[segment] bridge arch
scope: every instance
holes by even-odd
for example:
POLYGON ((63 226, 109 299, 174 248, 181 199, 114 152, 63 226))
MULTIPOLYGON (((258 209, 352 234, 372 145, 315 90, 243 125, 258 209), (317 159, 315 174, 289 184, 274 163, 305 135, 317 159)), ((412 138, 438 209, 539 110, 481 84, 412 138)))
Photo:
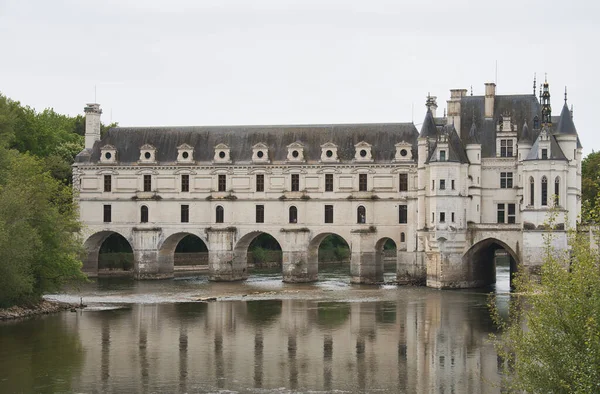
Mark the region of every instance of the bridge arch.
POLYGON ((173 272, 174 268, 175 255, 177 247, 184 238, 192 236, 200 240, 208 252, 208 241, 200 234, 183 231, 174 233, 166 237, 158 246, 158 258, 159 270, 162 272, 173 272))
MULTIPOLYGON (((399 244, 398 240, 387 236, 381 238, 376 242, 375 247, 375 251, 376 271, 384 273, 386 272, 386 250, 393 250, 393 272, 396 273, 397 259, 397 253, 399 244)), ((387 264, 388 266, 392 264, 387 264)))
POLYGON ((247 273, 248 257, 248 252, 251 245, 258 237, 264 234, 269 236, 276 241, 282 251, 284 244, 278 237, 267 231, 262 231, 258 230, 256 231, 252 231, 245 234, 238 239, 234 247, 234 253, 233 257, 235 266, 239 266, 246 267, 246 271, 247 273))
POLYGON ((133 244, 131 239, 126 236, 126 234, 112 230, 102 230, 87 237, 83 244, 84 248, 83 264, 82 271, 90 276, 97 276, 99 265, 99 255, 101 247, 108 238, 114 235, 118 235, 127 241, 127 242, 133 252, 133 244))
POLYGON ((508 244, 496 238, 486 238, 472 245, 462 258, 463 262, 467 268, 469 280, 474 283, 475 287, 481 287, 491 285, 496 282, 496 259, 498 250, 504 250, 508 255, 510 262, 510 275, 511 285, 513 274, 516 272, 519 261, 518 251, 513 250, 508 244))
POLYGON ((319 251, 321 243, 329 236, 334 236, 338 237, 345 242, 348 248, 351 255, 351 244, 348 239, 337 232, 330 232, 326 232, 320 233, 312 237, 308 245, 307 253, 308 267, 311 272, 318 272, 319 258, 319 251))

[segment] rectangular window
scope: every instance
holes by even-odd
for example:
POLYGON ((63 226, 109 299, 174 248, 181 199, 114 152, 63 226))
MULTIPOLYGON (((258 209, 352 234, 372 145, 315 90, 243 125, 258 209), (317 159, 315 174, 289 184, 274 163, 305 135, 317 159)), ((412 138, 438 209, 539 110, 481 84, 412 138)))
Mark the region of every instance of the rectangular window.
POLYGON ((440 158, 439 160, 442 161, 446 161, 446 151, 444 150, 440 150, 439 154, 440 158))
POLYGON ((291 177, 291 190, 292 192, 296 192, 299 191, 300 187, 299 182, 299 174, 292 174, 291 177))
POLYGON ((264 190, 264 174, 257 174, 256 177, 256 191, 259 192, 263 192, 264 190))
POLYGON ((513 173, 511 172, 501 172, 500 177, 500 188, 512 188, 513 186, 513 173))
POLYGON ((399 191, 408 191, 408 174, 399 174, 399 191))
POLYGON ((542 149, 542 159, 544 160, 548 159, 548 150, 546 149, 542 149))
POLYGON ((181 176, 181 191, 184 192, 189 192, 189 176, 188 174, 184 174, 182 175, 181 176))
POLYGON ((106 223, 110 223, 111 221, 111 205, 104 205, 103 208, 103 221, 106 223))
POLYGON ((150 192, 152 189, 152 179, 151 181, 152 176, 150 175, 144 175, 143 178, 143 191, 146 192, 150 192))
POLYGON ((445 180, 443 179, 440 180, 440 185, 439 189, 441 190, 445 190, 445 180))
POLYGON ((500 156, 503 157, 512 157, 513 155, 513 140, 511 139, 501 139, 500 144, 501 142, 501 147, 500 156))
POLYGON ((325 223, 333 223, 333 205, 325 205, 324 210, 324 215, 325 223))
POLYGON ((440 212, 440 223, 444 223, 445 221, 445 212, 440 212))
POLYGON ((432 221, 430 222, 434 223, 435 221, 435 212, 432 212, 432 221))
POLYGON ((505 223, 505 204, 497 204, 497 223, 505 223))
POLYGON ((256 223, 264 223, 264 205, 256 205, 256 223))
POLYGON ((432 183, 431 190, 434 190, 435 188, 435 180, 432 180, 432 183))
POLYGON ((367 174, 359 174, 359 191, 367 191, 367 174))
POLYGON ((184 223, 188 223, 189 221, 189 205, 181 205, 181 222, 184 223))
POLYGON ((454 222, 455 222, 455 214, 453 211, 451 214, 451 221, 454 222))
POLYGON ((454 190, 455 190, 455 180, 451 180, 451 189, 454 190))
POLYGON ((333 192, 333 174, 325 174, 325 191, 328 192, 333 192))
POLYGON ((514 204, 507 204, 508 206, 508 217, 507 215, 508 222, 509 224, 513 224, 516 223, 516 205, 514 204))
POLYGON ((407 205, 399 205, 399 223, 401 224, 405 224, 408 222, 407 213, 407 205))
POLYGON ((104 192, 111 192, 112 188, 112 179, 111 175, 104 175, 104 192))
POLYGON ((226 175, 222 174, 218 175, 218 190, 219 192, 223 192, 226 191, 226 175))

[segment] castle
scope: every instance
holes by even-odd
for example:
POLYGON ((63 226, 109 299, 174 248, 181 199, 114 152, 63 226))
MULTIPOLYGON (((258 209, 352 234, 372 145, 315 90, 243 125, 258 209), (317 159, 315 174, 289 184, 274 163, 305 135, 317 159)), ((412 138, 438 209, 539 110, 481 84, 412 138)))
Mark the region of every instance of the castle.
POLYGON ((285 282, 306 282, 318 280, 318 245, 327 235, 338 234, 351 248, 351 279, 353 283, 377 283, 383 280, 383 244, 390 238, 397 244, 397 279, 438 288, 480 287, 495 282, 495 250, 504 248, 510 257, 512 270, 521 265, 534 271, 541 263, 545 234, 552 232, 556 249, 567 249, 566 229, 575 227, 581 208, 581 146, 566 95, 560 117, 552 116, 549 85, 545 81, 537 98, 535 82, 532 94, 497 95, 495 83, 486 83, 484 96, 467 95, 467 89, 452 90, 445 115, 438 117, 436 97, 427 96, 427 111, 420 130, 412 123, 193 127, 116 127, 100 137, 100 105, 86 105, 85 147, 73 163, 73 185, 82 223, 85 248, 84 271, 91 275, 98 273, 98 250, 110 234, 119 233, 130 243, 134 253, 134 274, 137 279, 173 277, 175 247, 188 233, 198 236, 208 247, 210 280, 230 281, 246 279, 248 246, 260 233, 268 233, 278 241, 282 250, 282 275, 285 282), (547 224, 549 211, 555 212, 555 225, 550 229, 547 224))

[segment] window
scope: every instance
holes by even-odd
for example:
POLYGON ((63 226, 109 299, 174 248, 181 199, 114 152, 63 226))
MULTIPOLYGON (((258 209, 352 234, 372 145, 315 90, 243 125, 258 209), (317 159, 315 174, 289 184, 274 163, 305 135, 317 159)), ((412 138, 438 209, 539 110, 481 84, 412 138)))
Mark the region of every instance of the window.
POLYGON ((359 191, 367 191, 367 174, 359 174, 359 191))
POLYGON ((516 204, 512 203, 506 204, 502 203, 497 205, 497 223, 507 223, 512 224, 516 223, 516 204))
POLYGON ((399 174, 399 191, 408 191, 408 174, 399 174))
POLYGON ((146 192, 150 192, 152 188, 152 184, 151 175, 144 175, 143 178, 143 191, 146 192))
POLYGON ((503 204, 497 204, 497 223, 505 223, 505 204, 501 203, 503 204))
POLYGON ((295 192, 299 191, 300 187, 299 186, 299 174, 292 174, 291 177, 291 191, 295 192))
POLYGON ((181 176, 181 191, 184 192, 189 192, 189 176, 188 174, 184 174, 182 175, 181 176))
POLYGON ((501 139, 500 142, 500 156, 503 157, 512 157, 513 155, 513 140, 511 139, 501 139))
POLYGON ((454 190, 455 190, 455 180, 451 180, 451 189, 454 190))
POLYGON ((226 175, 222 174, 218 175, 218 190, 219 192, 223 192, 226 191, 226 175))
POLYGON ((547 194, 548 190, 547 179, 544 175, 542 178, 541 189, 541 205, 543 206, 547 206, 547 194))
POLYGON ((143 223, 147 223, 149 219, 148 207, 146 206, 142 206, 140 209, 140 222, 143 223))
POLYGON ((455 220, 455 214, 453 211, 451 214, 451 220, 454 224, 455 220))
POLYGON ((333 223, 333 205, 325 205, 324 209, 324 213, 325 217, 324 216, 325 222, 326 223, 333 223))
POLYGON ((445 190, 445 181, 446 180, 442 179, 441 178, 440 183, 439 189, 441 190, 445 190))
POLYGON ((440 212, 440 223, 444 223, 445 221, 445 212, 440 212))
POLYGON ((513 224, 516 223, 516 205, 514 204, 507 204, 508 206, 508 222, 509 224, 513 224))
POLYGON ((555 206, 559 206, 560 205, 560 201, 559 197, 560 193, 560 178, 556 176, 555 181, 554 194, 555 206))
POLYGON ((435 221, 435 212, 432 212, 432 218, 431 222, 434 223, 435 221))
POLYGON ((106 223, 110 223, 111 221, 111 205, 103 205, 103 221, 106 223))
POLYGON ((529 178, 530 186, 530 201, 529 205, 531 206, 535 206, 534 205, 535 197, 534 199, 535 193, 535 185, 534 178, 532 177, 529 178))
POLYGON ((256 205, 256 223, 264 223, 264 205, 256 205))
POLYGON ((440 158, 438 159, 441 161, 446 161, 446 151, 444 150, 440 150, 439 155, 440 158))
POLYGON ((407 205, 399 205, 399 223, 402 224, 406 224, 407 222, 407 205))
POLYGON ((181 222, 184 223, 188 223, 189 221, 189 205, 181 205, 181 222))
POLYGON ((548 159, 548 149, 542 149, 542 159, 544 160, 548 159))
POLYGON ((500 177, 500 188, 512 188, 513 186, 513 173, 511 172, 501 172, 500 177))
POLYGON ((215 220, 216 223, 224 223, 224 208, 221 206, 217 206, 215 210, 216 215, 215 220))
POLYGON ((111 192, 112 186, 112 179, 111 175, 104 175, 104 192, 111 192))
POLYGON ((295 206, 291 206, 289 209, 289 223, 297 223, 297 209, 295 206))
POLYGON ((328 192, 332 192, 333 190, 333 174, 325 174, 325 191, 328 192))
POLYGON ((400 235, 400 242, 403 243, 405 242, 405 234, 403 231, 400 235))
POLYGON ((366 222, 366 210, 364 206, 359 206, 357 209, 357 223, 360 224, 365 224, 366 222))
POLYGON ((435 180, 432 180, 432 183, 431 190, 434 190, 435 188, 435 180))
POLYGON ((263 192, 264 190, 264 174, 257 174, 256 177, 256 191, 259 192, 263 192))

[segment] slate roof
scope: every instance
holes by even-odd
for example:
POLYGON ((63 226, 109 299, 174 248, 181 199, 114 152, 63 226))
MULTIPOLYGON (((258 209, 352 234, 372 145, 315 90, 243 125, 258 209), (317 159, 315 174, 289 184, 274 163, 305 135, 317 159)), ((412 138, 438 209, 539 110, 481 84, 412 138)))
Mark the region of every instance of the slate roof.
MULTIPOLYGON (((442 127, 442 130, 440 130, 440 134, 446 134, 448 142, 448 154, 446 160, 448 162, 469 163, 469 160, 465 150, 462 142, 458 134, 453 125, 447 125, 442 127)), ((428 158, 428 162, 437 162, 437 157, 436 153, 438 142, 436 142, 433 147, 430 151, 430 157, 428 158)))
POLYGON ((518 139, 518 143, 522 144, 525 143, 532 143, 531 133, 529 131, 529 127, 526 121, 522 126, 520 138, 518 139))
POLYGON ((565 103, 561 112, 560 119, 558 125, 556 129, 556 133, 561 134, 573 135, 577 135, 577 131, 574 124, 572 119, 570 111, 565 101, 565 103))
POLYGON ((425 118, 422 125, 420 135, 419 133, 419 138, 436 138, 438 133, 436 125, 435 120, 430 109, 428 108, 425 118))
POLYGON ((372 124, 294 125, 274 126, 216 126, 194 127, 125 127, 111 128, 101 141, 96 142, 88 156, 83 152, 76 157, 76 162, 98 162, 100 158, 100 148, 108 144, 112 145, 116 148, 118 161, 122 163, 134 163, 138 161, 142 145, 149 144, 156 148, 156 161, 161 162, 175 162, 177 158, 177 147, 185 143, 194 148, 193 159, 200 162, 211 162, 214 157, 214 147, 222 142, 231 148, 230 157, 233 162, 251 162, 254 144, 263 143, 269 147, 269 160, 282 162, 286 161, 288 152, 286 147, 293 142, 301 142, 304 146, 304 156, 307 161, 318 162, 321 157, 321 145, 331 142, 338 146, 338 156, 341 161, 352 161, 355 156, 355 144, 364 141, 373 145, 372 156, 375 161, 392 161, 395 156, 395 144, 404 141, 411 144, 413 157, 417 157, 417 144, 418 132, 413 123, 376 123, 372 124))
MULTIPOLYGON (((550 155, 547 160, 567 160, 554 135, 550 135, 550 155)), ((528 155, 524 160, 528 161, 529 160, 542 160, 542 158, 538 156, 539 150, 539 144, 540 140, 538 137, 532 146, 530 151, 528 155)))

